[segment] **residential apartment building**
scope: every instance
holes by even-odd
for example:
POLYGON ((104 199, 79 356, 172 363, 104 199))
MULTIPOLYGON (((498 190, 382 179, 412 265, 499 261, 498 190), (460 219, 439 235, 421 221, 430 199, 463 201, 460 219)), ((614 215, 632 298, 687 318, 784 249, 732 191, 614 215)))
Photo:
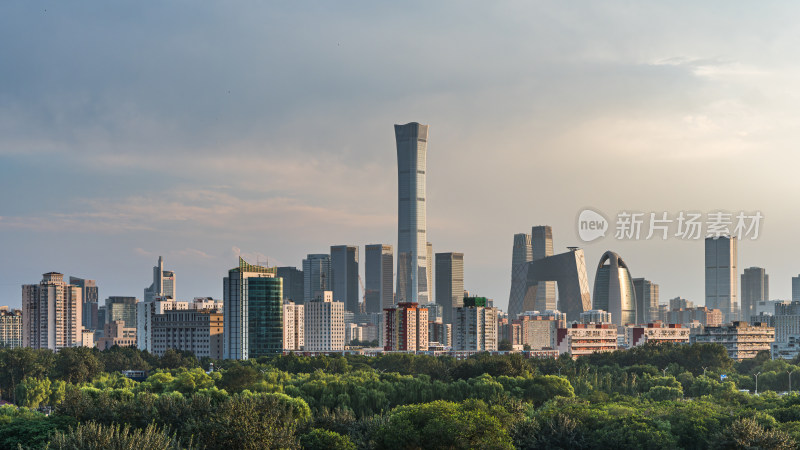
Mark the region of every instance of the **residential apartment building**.
POLYGON ((685 328, 678 324, 665 324, 657 322, 639 326, 630 326, 625 329, 626 334, 625 341, 628 347, 633 347, 643 345, 650 342, 690 343, 690 328, 685 328))
POLYGON ((384 347, 385 351, 428 351, 428 310, 414 302, 400 302, 395 307, 384 309, 385 319, 386 341, 384 347))
POLYGON ((499 343, 497 312, 497 308, 486 306, 488 300, 483 297, 464 297, 462 307, 455 308, 454 321, 452 330, 454 351, 496 351, 499 343))
POLYGON ((82 342, 82 294, 81 287, 65 283, 63 274, 55 272, 44 273, 42 281, 38 284, 28 285, 22 285, 23 346, 37 349, 44 348, 55 350, 66 347, 80 346, 82 342))
POLYGON ((755 357, 759 351, 770 350, 772 344, 775 340, 775 328, 764 325, 751 325, 746 322, 736 321, 731 324, 714 327, 708 325, 702 333, 693 336, 693 342, 700 343, 715 343, 723 345, 728 352, 729 357, 739 361, 755 357))
POLYGON ((23 319, 22 310, 14 309, 9 310, 8 306, 2 306, 0 309, 0 348, 15 348, 23 346, 23 319))
POLYGON ((103 337, 97 339, 96 345, 99 350, 107 350, 114 346, 125 347, 136 347, 136 327, 128 327, 123 320, 115 320, 108 323, 104 324, 103 337))
POLYGON ((161 314, 155 315, 152 322, 153 344, 153 352, 162 357, 167 350, 172 349, 191 352, 198 358, 207 357, 214 359, 223 359, 223 337, 224 323, 223 314, 212 310, 168 310, 161 314))
POLYGON ((571 355, 573 359, 593 353, 614 351, 618 349, 617 330, 616 325, 605 323, 574 323, 571 327, 559 329, 557 333, 557 349, 560 354, 567 353, 571 355))
POLYGON ((303 350, 305 337, 305 322, 304 305, 296 303, 292 301, 286 301, 283 307, 283 351, 298 351, 303 350))
POLYGON ((319 352, 342 351, 345 345, 344 318, 344 302, 333 302, 333 291, 324 291, 314 299, 304 305, 305 325, 304 351, 319 352))

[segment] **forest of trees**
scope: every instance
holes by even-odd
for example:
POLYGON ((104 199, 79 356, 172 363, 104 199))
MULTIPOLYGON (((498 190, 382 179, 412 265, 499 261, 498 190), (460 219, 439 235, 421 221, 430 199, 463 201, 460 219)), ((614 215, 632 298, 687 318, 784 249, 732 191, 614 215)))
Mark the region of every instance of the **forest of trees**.
POLYGON ((685 345, 662 344, 588 356, 575 361, 566 356, 555 360, 526 359, 520 354, 495 356, 484 353, 468 359, 392 354, 377 357, 343 356, 321 357, 279 356, 247 361, 200 361, 190 354, 171 351, 161 358, 132 348, 113 348, 104 352, 88 348, 70 348, 55 352, 21 348, 0 350, 0 397, 10 403, 0 408, 0 449, 159 448, 216 449, 309 448, 367 449, 462 448, 534 449, 539 448, 686 448, 693 449, 796 448, 800 438, 800 396, 789 392, 789 376, 799 368, 798 361, 770 360, 767 352, 744 362, 731 361, 721 346, 707 344, 685 345), (147 380, 138 383, 121 375, 122 370, 148 370, 147 380))

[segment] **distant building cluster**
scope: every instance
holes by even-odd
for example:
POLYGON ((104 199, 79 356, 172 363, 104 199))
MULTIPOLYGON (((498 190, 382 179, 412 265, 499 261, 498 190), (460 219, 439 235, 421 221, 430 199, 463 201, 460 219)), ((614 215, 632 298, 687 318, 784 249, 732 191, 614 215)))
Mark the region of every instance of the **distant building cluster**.
POLYGON ((627 261, 615 251, 604 251, 595 268, 594 284, 590 291, 585 252, 576 246, 556 253, 551 226, 535 225, 527 232, 513 234, 510 286, 507 311, 499 310, 492 299, 470 294, 465 288, 465 254, 453 251, 434 252, 427 232, 427 159, 429 126, 416 123, 395 126, 398 185, 397 244, 377 243, 366 245, 331 245, 327 253, 308 253, 299 266, 268 267, 240 260, 223 276, 223 300, 205 297, 179 301, 176 292, 176 272, 166 269, 160 256, 142 296, 100 296, 97 281, 48 271, 37 284, 22 285, 22 310, 0 307, 0 347, 60 348, 79 346, 109 347, 130 345, 161 356, 172 348, 215 359, 247 359, 292 352, 314 355, 335 352, 359 352, 370 355, 386 352, 448 353, 461 358, 480 352, 521 351, 536 357, 554 357, 566 353, 572 356, 630 348, 654 342, 686 343, 691 342, 720 343, 734 360, 753 358, 759 351, 770 350, 773 358, 793 358, 800 355, 800 276, 792 278, 792 300, 776 300, 769 297, 769 276, 763 267, 749 267, 738 273, 737 239, 726 235, 705 239, 705 299, 703 307, 678 296, 661 304, 659 285, 647 278, 634 278, 627 261))

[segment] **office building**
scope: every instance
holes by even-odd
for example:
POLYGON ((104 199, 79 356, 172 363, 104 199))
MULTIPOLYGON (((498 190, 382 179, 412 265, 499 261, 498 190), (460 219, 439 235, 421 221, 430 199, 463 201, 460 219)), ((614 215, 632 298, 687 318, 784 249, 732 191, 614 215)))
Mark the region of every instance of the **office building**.
POLYGON ((726 349, 730 358, 739 361, 755 357, 759 351, 771 350, 771 345, 775 339, 775 328, 764 325, 751 325, 746 322, 735 321, 731 324, 724 325, 717 327, 705 327, 703 332, 692 336, 692 342, 699 343, 714 343, 723 345, 726 349))
POLYGON ((365 246, 365 293, 366 303, 365 307, 367 313, 381 313, 383 309, 392 307, 394 303, 394 296, 393 287, 394 279, 393 275, 394 266, 392 246, 383 244, 373 244, 365 246))
POLYGON ((635 292, 629 270, 627 265, 619 255, 608 250, 603 254, 597 267, 593 296, 593 309, 610 312, 613 324, 620 325, 632 324, 636 322, 637 314, 635 292))
POLYGON ((304 345, 305 331, 305 322, 304 305, 289 301, 284 303, 283 320, 283 351, 299 351, 303 349, 304 345))
POLYGON ((238 267, 232 268, 224 279, 223 286, 224 299, 223 354, 225 359, 247 359, 281 353, 283 349, 283 300, 282 279, 277 277, 275 268, 269 268, 247 263, 240 257, 238 267))
POLYGON ((67 347, 79 346, 82 342, 82 293, 80 287, 66 283, 63 278, 63 274, 52 272, 43 274, 43 280, 38 284, 28 285, 22 285, 23 346, 37 349, 44 348, 55 350, 67 347))
POLYGON ((339 246, 331 246, 331 266, 332 288, 334 299, 345 303, 345 310, 354 313, 359 313, 359 250, 357 246, 337 245, 339 246))
POLYGON ((435 257, 436 265, 436 297, 437 301, 442 307, 442 313, 443 323, 453 323, 455 310, 463 305, 464 291, 464 254, 451 252, 449 253, 436 253, 435 257))
POLYGON ((550 310, 543 313, 536 311, 520 314, 517 319, 510 321, 511 336, 505 337, 515 346, 521 346, 530 350, 555 349, 557 345, 556 341, 558 328, 566 328, 566 315, 557 311, 550 310))
POLYGON ((175 299, 176 298, 176 280, 175 273, 172 271, 164 270, 164 263, 163 259, 160 255, 159 257, 157 265, 153 267, 153 282, 149 287, 144 289, 144 302, 148 302, 152 301, 157 297, 169 297, 175 299))
POLYGON ((716 238, 705 238, 705 290, 706 298, 705 307, 721 310, 725 321, 729 322, 738 320, 739 316, 738 311, 739 307, 738 294, 738 273, 737 264, 738 258, 736 238, 723 236, 716 238))
POLYGON ((601 324, 595 323, 586 324, 582 323, 573 323, 570 327, 558 329, 556 343, 559 354, 569 353, 573 359, 586 355, 599 352, 609 352, 617 350, 618 346, 617 333, 617 328, 614 324, 604 323, 601 324))
MULTIPOLYGON (((512 255, 511 287, 509 298, 509 313, 510 317, 515 317, 524 311, 526 307, 534 310, 535 297, 530 298, 526 301, 526 295, 529 291, 527 282, 528 270, 528 264, 533 258, 533 253, 531 235, 524 233, 519 233, 514 235, 512 255)), ((535 293, 531 289, 530 293, 535 293)))
POLYGON ((636 278, 631 281, 633 281, 636 303, 636 323, 641 324, 651 323, 659 320, 658 316, 659 294, 659 285, 643 278, 636 278))
POLYGON ((455 309, 452 331, 453 351, 497 351, 499 341, 498 326, 498 312, 497 308, 486 306, 487 299, 483 297, 464 297, 462 306, 455 309))
POLYGON ((303 260, 304 294, 304 298, 303 303, 308 303, 319 295, 324 291, 332 289, 331 262, 331 257, 327 254, 308 254, 306 259, 303 260))
POLYGON ((688 309, 694 308, 694 302, 684 299, 680 297, 677 297, 669 300, 669 310, 673 310, 688 309))
POLYGON ((788 305, 792 302, 788 300, 764 300, 756 303, 755 308, 755 315, 759 315, 764 314, 774 315, 778 305, 788 305))
MULTIPOLYGON (((544 226, 533 226, 531 235, 532 251, 532 261, 540 260, 554 255, 552 227, 544 224, 544 226)), ((556 281, 539 281, 537 286, 533 309, 540 311, 556 309, 556 281)))
POLYGON ((427 274, 428 296, 426 306, 435 303, 434 290, 434 256, 433 247, 431 243, 427 241, 426 248, 426 255, 427 259, 426 262, 427 274))
POLYGON ((103 337, 97 339, 96 345, 99 350, 108 350, 114 346, 125 347, 132 347, 136 346, 136 328, 127 326, 123 320, 113 320, 104 324, 103 337))
MULTIPOLYGON (((149 302, 140 302, 136 304, 137 320, 136 319, 137 337, 137 349, 154 353, 152 329, 153 329, 153 321, 155 316, 173 310, 189 310, 189 302, 177 301, 170 297, 156 297, 149 302)), ((103 315, 105 314, 105 307, 102 307, 103 315)))
POLYGON ((183 310, 172 309, 156 315, 153 319, 152 328, 153 336, 153 352, 159 356, 163 356, 167 350, 172 349, 191 352, 198 358, 208 357, 214 359, 223 359, 223 335, 224 325, 223 314, 212 310, 193 309, 183 310))
POLYGON ((410 302, 400 302, 394 307, 385 310, 385 322, 386 338, 384 350, 389 351, 428 351, 428 333, 429 333, 427 309, 416 303, 410 302))
POLYGON ((764 301, 769 300, 769 277, 764 268, 755 267, 745 268, 741 276, 741 292, 740 317, 746 321, 750 319, 750 317, 758 314, 757 307, 758 303, 764 301))
POLYGON ((584 312, 580 314, 579 318, 579 322, 584 324, 595 323, 613 323, 612 319, 613 317, 609 312, 602 310, 590 310, 584 312))
POLYGON ((98 326, 97 319, 98 300, 99 302, 98 289, 95 280, 91 280, 74 277, 69 277, 69 284, 81 287, 82 296, 81 300, 82 306, 82 326, 86 329, 96 330, 98 326))
POLYGON ((412 302, 424 304, 429 303, 428 292, 428 269, 426 222, 426 164, 428 133, 429 127, 415 122, 404 125, 395 125, 398 169, 398 229, 396 302, 412 302))
POLYGON ((706 307, 695 307, 697 308, 677 309, 671 310, 667 312, 667 316, 665 322, 669 324, 680 324, 685 326, 689 326, 695 323, 704 327, 708 326, 715 327, 722 325, 724 316, 719 309, 710 309, 706 307))
POLYGON ((691 329, 682 327, 681 324, 664 324, 660 322, 625 327, 626 336, 625 341, 628 347, 633 347, 643 345, 649 342, 656 343, 666 342, 675 343, 689 343, 691 329))
POLYGON ((344 350, 345 341, 344 328, 345 324, 344 317, 344 303, 334 301, 332 291, 324 291, 311 301, 304 305, 305 321, 305 345, 304 350, 310 352, 327 352, 344 350))
POLYGON ((304 291, 305 285, 304 272, 294 267, 277 267, 277 276, 283 279, 283 301, 291 300, 297 304, 302 304, 305 300, 305 295, 304 291))
POLYGON ((105 299, 105 308, 104 325, 119 320, 125 321, 125 327, 137 328, 137 304, 139 301, 136 297, 112 296, 105 299))
POLYGON ((788 304, 779 304, 775 306, 774 314, 775 336, 777 342, 789 342, 792 336, 800 336, 800 301, 793 301, 788 304))
POLYGON ((796 276, 798 277, 792 277, 792 301, 800 301, 800 275, 796 276))
POLYGON ((23 318, 22 311, 17 309, 9 309, 7 305, 0 307, 0 348, 15 348, 23 346, 23 318))
POLYGON ((428 337, 429 347, 434 342, 447 347, 452 347, 452 325, 443 323, 441 318, 431 321, 429 316, 428 329, 428 337))

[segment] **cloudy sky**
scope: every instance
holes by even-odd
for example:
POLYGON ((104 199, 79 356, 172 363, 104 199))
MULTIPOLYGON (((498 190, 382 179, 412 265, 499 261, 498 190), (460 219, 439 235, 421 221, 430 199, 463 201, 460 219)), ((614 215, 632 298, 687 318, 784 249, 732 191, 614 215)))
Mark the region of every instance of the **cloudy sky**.
POLYGON ((273 265, 299 265, 306 253, 327 252, 331 244, 396 243, 396 157, 392 124, 416 121, 430 125, 428 164, 428 231, 435 250, 465 252, 465 287, 507 306, 513 234, 539 224, 553 225, 557 252, 576 244, 584 247, 591 277, 604 250, 615 250, 627 260, 633 275, 660 283, 662 301, 679 295, 703 304, 703 242, 676 239, 619 241, 610 236, 584 245, 577 236, 576 217, 587 206, 612 218, 620 211, 664 212, 761 211, 760 238, 739 243, 739 267, 765 266, 771 278, 771 298, 789 298, 792 276, 800 273, 798 222, 800 113, 799 6, 793 3, 699 2, 209 2, 85 2, 81 3, 10 1, 0 4, 0 304, 20 305, 20 284, 37 283, 48 270, 98 280, 101 295, 142 295, 159 254, 177 274, 178 297, 222 296, 222 278, 240 254, 273 265))

